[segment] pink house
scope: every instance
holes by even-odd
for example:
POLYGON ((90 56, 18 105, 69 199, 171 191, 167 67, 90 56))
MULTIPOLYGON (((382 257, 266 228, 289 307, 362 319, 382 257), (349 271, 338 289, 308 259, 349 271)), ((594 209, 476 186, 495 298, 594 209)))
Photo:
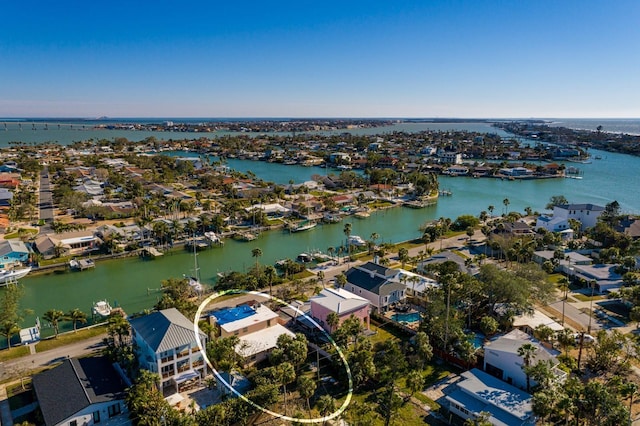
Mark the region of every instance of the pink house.
POLYGON ((353 315, 361 320, 367 329, 369 329, 370 321, 370 304, 368 300, 343 289, 327 288, 321 291, 318 295, 310 299, 312 317, 316 319, 326 331, 332 332, 326 320, 328 315, 333 312, 337 313, 340 319, 338 327, 346 319, 353 315))

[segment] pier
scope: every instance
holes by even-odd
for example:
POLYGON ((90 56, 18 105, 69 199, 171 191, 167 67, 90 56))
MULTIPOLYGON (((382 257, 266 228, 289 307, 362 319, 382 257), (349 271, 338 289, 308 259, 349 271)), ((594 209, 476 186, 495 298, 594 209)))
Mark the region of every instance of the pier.
POLYGON ((150 246, 148 247, 144 247, 140 249, 140 254, 143 256, 150 256, 154 258, 158 257, 163 255, 163 253, 155 248, 150 246))

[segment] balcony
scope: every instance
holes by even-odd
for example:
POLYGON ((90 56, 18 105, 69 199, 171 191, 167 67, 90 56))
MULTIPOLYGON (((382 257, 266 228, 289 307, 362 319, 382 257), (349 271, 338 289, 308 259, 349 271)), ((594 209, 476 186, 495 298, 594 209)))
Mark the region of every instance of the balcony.
POLYGON ((161 362, 162 364, 166 363, 171 362, 175 359, 173 355, 167 357, 161 358, 161 362))
POLYGON ((176 355, 176 358, 182 358, 190 355, 190 350, 188 349, 186 350, 181 352, 176 355))

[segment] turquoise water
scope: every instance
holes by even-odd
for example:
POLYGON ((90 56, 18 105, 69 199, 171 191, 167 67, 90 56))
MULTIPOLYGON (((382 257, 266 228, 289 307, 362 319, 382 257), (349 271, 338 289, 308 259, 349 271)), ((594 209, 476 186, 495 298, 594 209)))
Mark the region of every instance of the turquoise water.
POLYGON ((484 340, 485 336, 483 334, 479 333, 475 333, 473 338, 471 342, 476 349, 482 348, 484 344, 484 340))
POLYGON ((400 313, 394 314, 392 315, 392 319, 397 322, 404 322, 411 323, 420 321, 420 314, 417 312, 413 312, 411 313, 400 313))
MULTIPOLYGON (((320 225, 312 231, 295 233, 273 231, 265 233, 251 243, 227 240, 224 246, 200 252, 198 256, 201 280, 205 284, 214 285, 217 273, 232 270, 245 271, 256 262, 251 253, 256 246, 264 252, 259 259, 260 264, 271 264, 282 258, 294 259, 299 253, 315 250, 326 252, 328 247, 337 247, 344 244, 344 223, 352 223, 352 234, 367 239, 375 232, 381 236, 379 242, 397 242, 420 237, 419 227, 426 222, 443 217, 455 218, 463 214, 477 215, 491 204, 495 207, 494 216, 506 210, 523 212, 526 206, 541 212, 552 195, 563 195, 571 202, 605 204, 616 199, 620 204, 623 212, 640 213, 640 198, 633 189, 640 187, 640 158, 627 155, 591 150, 590 155, 602 157, 589 164, 571 164, 581 169, 583 180, 566 179, 511 181, 440 176, 440 188, 452 190, 453 196, 440 198, 436 204, 423 209, 393 208, 375 212, 368 219, 348 219, 338 224, 320 225), (510 202, 505 208, 503 201, 506 197, 510 202)), ((152 261, 143 261, 135 257, 98 263, 94 270, 81 272, 28 276, 20 281, 25 288, 25 295, 21 302, 22 307, 33 309, 35 314, 24 319, 23 326, 32 326, 36 315, 42 316, 45 311, 56 308, 65 311, 77 308, 89 313, 93 302, 105 299, 131 313, 151 307, 158 300, 161 281, 170 278, 182 278, 184 274, 189 274, 193 266, 193 255, 185 250, 179 250, 152 261)), ((326 169, 241 160, 229 160, 229 165, 240 171, 253 171, 259 178, 284 184, 292 179, 296 182, 307 181, 314 174, 326 173, 326 169)), ((463 123, 457 123, 458 128, 464 128, 463 123)), ((5 131, 0 130, 0 138, 5 131)))

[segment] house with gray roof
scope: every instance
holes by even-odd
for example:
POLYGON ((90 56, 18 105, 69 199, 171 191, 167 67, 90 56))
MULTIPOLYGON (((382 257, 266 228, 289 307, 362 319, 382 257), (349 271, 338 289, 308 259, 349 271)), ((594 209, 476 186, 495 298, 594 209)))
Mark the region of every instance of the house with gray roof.
POLYGON ((369 301, 374 309, 380 312, 386 312, 390 306, 404 302, 406 296, 405 285, 395 279, 398 271, 369 261, 365 264, 353 267, 346 272, 347 282, 345 286, 346 290, 369 301))
POLYGON ((446 250, 436 254, 421 262, 417 266, 417 270, 420 272, 426 272, 429 268, 429 266, 433 266, 441 264, 448 261, 455 262, 458 266, 458 270, 463 273, 474 275, 478 273, 479 269, 473 266, 469 267, 466 266, 465 261, 466 259, 450 250, 446 250))
POLYGON ((535 425, 535 417, 533 412, 532 399, 531 395, 488 374, 475 368, 461 374, 462 380, 456 382, 451 391, 444 394, 450 412, 464 419, 476 420, 482 412, 489 413, 489 423, 498 426, 508 426, 535 425))
MULTIPOLYGON (((137 348, 137 356, 141 367, 161 376, 161 388, 164 394, 168 395, 180 391, 181 386, 193 380, 199 380, 206 375, 206 366, 202 355, 199 350, 194 332, 194 324, 175 308, 170 308, 139 317, 130 319, 132 338, 137 348)), ((201 344, 206 347, 207 336, 198 328, 201 344)))
POLYGON ((46 426, 67 425, 73 426, 98 424, 103 425, 127 425, 131 424, 128 418, 127 407, 125 403, 125 390, 128 385, 105 356, 93 357, 66 359, 61 365, 33 376, 32 383, 40 408, 46 426))

